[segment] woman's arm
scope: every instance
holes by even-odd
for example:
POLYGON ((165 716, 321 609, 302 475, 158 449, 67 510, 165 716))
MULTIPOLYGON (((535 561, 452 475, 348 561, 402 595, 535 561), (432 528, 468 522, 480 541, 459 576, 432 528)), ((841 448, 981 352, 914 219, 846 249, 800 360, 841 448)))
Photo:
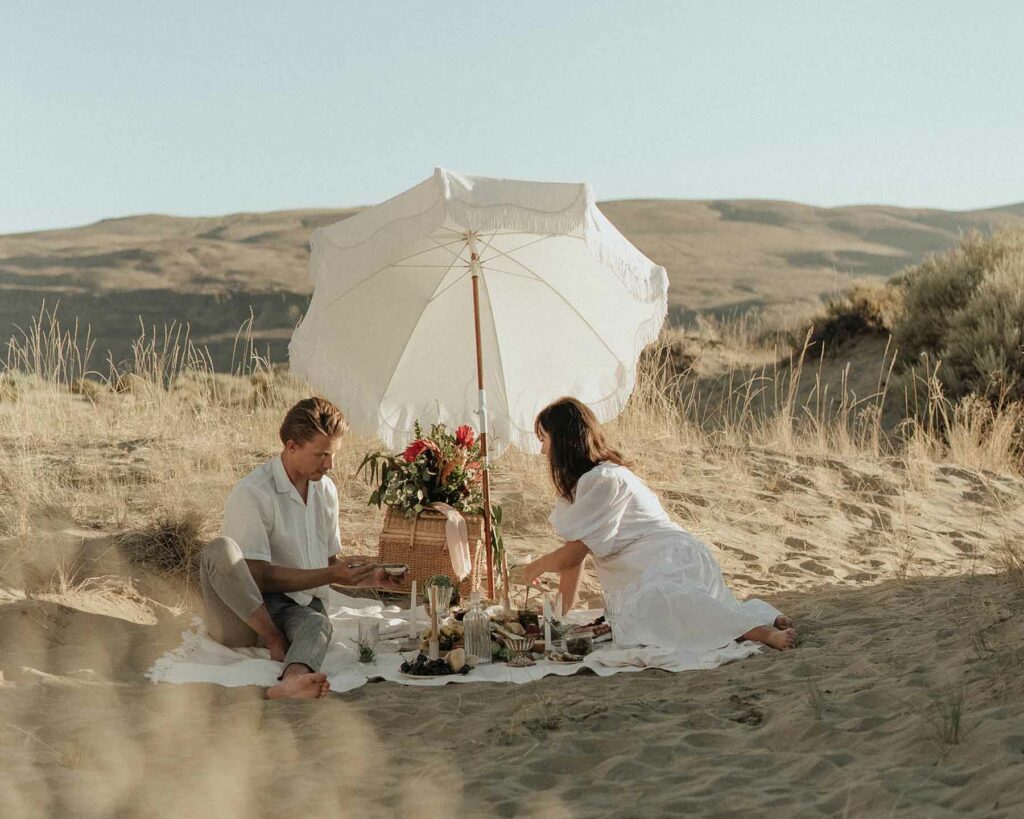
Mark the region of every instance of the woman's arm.
POLYGON ((559 591, 562 603, 561 611, 556 614, 559 618, 565 615, 572 609, 575 604, 582 577, 583 562, 574 567, 563 571, 560 573, 559 591))
POLYGON ((582 541, 568 541, 561 547, 535 560, 523 568, 523 576, 525 581, 528 585, 541 575, 550 572, 565 572, 581 567, 588 553, 588 549, 582 541))

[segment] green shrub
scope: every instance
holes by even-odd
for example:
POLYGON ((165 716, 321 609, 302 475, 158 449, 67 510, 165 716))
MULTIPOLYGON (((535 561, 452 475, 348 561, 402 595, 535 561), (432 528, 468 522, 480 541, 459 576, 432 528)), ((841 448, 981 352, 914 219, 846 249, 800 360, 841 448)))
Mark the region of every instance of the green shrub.
POLYGON ((813 321, 809 328, 805 327, 798 335, 792 334, 789 339, 793 346, 800 347, 806 342, 817 354, 819 344, 829 353, 837 352, 847 343, 864 336, 879 335, 888 336, 902 313, 903 295, 901 289, 888 283, 870 281, 858 284, 838 298, 829 301, 825 309, 825 315, 813 321))
POLYGON ((997 403, 1024 398, 1024 231, 1017 230, 983 236, 974 232, 947 254, 934 256, 903 274, 898 283, 903 295, 903 313, 893 328, 894 341, 905 362, 919 362, 923 356, 942 361, 937 374, 949 398, 956 399, 975 392, 997 403))

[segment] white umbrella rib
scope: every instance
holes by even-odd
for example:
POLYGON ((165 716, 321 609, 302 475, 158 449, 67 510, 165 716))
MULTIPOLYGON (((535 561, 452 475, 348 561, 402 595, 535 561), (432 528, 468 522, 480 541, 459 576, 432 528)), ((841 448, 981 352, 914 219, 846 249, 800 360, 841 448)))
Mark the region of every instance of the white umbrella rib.
MULTIPOLYGON (((343 298, 358 288, 367 283, 382 273, 394 267, 404 266, 398 263, 404 262, 428 252, 432 252, 439 247, 452 253, 446 245, 456 243, 456 241, 449 242, 444 244, 437 243, 432 237, 428 237, 437 246, 418 251, 397 261, 388 263, 353 285, 330 301, 323 309, 325 310, 331 307, 343 298)), ((415 265, 415 267, 429 267, 427 266, 415 265)), ((461 257, 453 253, 457 259, 461 257)), ((443 265, 438 265, 437 268, 443 267, 443 265)), ((451 266, 450 264, 447 269, 450 270, 451 266)))
POLYGON ((609 353, 614 360, 624 366, 625 364, 609 346, 603 337, 590 322, 562 293, 543 277, 538 274, 520 261, 485 242, 486 245, 500 255, 507 258, 527 271, 541 283, 552 291, 592 332, 594 336, 609 353))
MULTIPOLYGON (((399 370, 403 361, 410 350, 409 342, 412 338, 417 330, 428 307, 435 297, 433 293, 431 298, 427 300, 422 311, 410 331, 402 347, 402 353, 395 365, 390 377, 381 394, 382 399, 388 396, 390 388, 394 381, 395 376, 399 370)), ((440 278, 439 282, 443 282, 446 277, 457 261, 462 260, 461 256, 453 254, 453 258, 446 271, 440 278)), ((381 420, 386 420, 381 416, 381 420)))
MULTIPOLYGON (((504 395, 504 399, 506 410, 506 415, 510 415, 507 410, 509 409, 509 394, 500 343, 495 343, 495 351, 498 367, 500 371, 500 381, 504 395)), ((487 302, 496 341, 499 337, 498 328, 498 323, 495 315, 493 302, 488 287, 486 276, 480 276, 480 279, 487 296, 487 302)), ((484 431, 490 433, 489 429, 484 431)))
MULTIPOLYGON (((580 241, 586 241, 581 237, 570 236, 565 234, 548 234, 535 239, 531 241, 505 251, 497 251, 493 246, 486 242, 487 247, 495 250, 498 255, 492 256, 487 259, 481 259, 481 265, 496 258, 503 253, 508 254, 515 253, 526 248, 539 243, 548 239, 561 237, 564 238, 576 239, 580 241)), ((495 234, 498 235, 529 235, 534 236, 537 234, 524 234, 495 234)))

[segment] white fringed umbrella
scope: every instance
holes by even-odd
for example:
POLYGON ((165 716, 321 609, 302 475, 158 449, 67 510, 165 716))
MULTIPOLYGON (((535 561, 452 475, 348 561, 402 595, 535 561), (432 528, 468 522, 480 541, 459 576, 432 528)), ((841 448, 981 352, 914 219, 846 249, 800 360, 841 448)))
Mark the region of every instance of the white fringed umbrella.
MULTIPOLYGON (((310 270, 315 290, 308 310, 289 346, 291 368, 343 409, 355 430, 380 437, 392 450, 406 446, 416 420, 457 426, 477 415, 484 446, 495 456, 511 443, 528 452, 540 451, 532 426, 538 410, 559 396, 573 395, 588 405, 603 422, 621 412, 632 391, 639 352, 658 334, 667 310, 667 273, 632 246, 598 209, 586 183, 551 183, 469 176, 438 168, 430 178, 389 200, 313 233, 310 270)), ((485 471, 485 532, 490 533, 489 496, 485 471)))

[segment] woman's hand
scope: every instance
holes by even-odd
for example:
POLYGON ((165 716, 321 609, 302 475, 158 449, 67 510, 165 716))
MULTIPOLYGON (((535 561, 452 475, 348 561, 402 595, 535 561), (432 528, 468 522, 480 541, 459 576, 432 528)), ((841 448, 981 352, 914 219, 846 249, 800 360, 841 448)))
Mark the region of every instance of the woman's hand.
POLYGON ((535 560, 525 566, 519 567, 518 572, 520 581, 525 585, 538 585, 538 579, 541 575, 545 574, 547 570, 544 566, 544 557, 535 560))

